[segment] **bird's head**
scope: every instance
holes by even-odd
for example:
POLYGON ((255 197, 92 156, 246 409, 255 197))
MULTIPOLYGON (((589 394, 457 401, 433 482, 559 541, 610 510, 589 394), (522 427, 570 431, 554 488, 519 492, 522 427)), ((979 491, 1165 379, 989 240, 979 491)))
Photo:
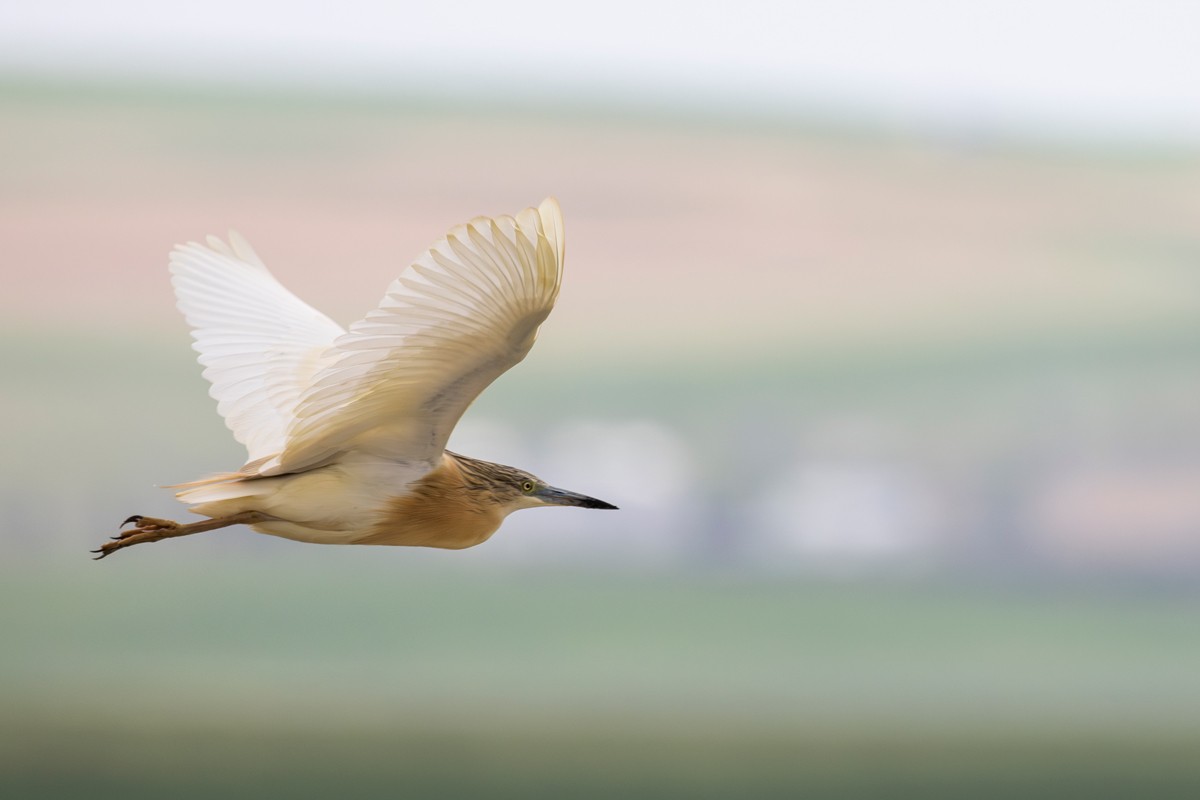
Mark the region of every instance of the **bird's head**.
POLYGON ((616 505, 585 495, 551 486, 532 475, 521 472, 520 479, 513 482, 512 487, 517 493, 510 502, 515 510, 522 508, 541 506, 574 506, 583 508, 616 510, 616 505))
POLYGON ((471 459, 453 454, 468 481, 489 495, 492 502, 501 506, 505 514, 521 509, 542 506, 571 506, 596 509, 618 509, 615 505, 592 497, 555 487, 527 472, 509 466, 471 459))

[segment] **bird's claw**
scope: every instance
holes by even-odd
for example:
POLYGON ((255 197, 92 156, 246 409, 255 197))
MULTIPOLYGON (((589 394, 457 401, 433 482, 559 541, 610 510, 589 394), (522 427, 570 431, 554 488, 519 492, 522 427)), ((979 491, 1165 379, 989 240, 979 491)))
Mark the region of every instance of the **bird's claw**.
POLYGON ((120 531, 117 535, 110 537, 111 541, 106 542, 98 549, 89 552, 97 554, 93 560, 100 560, 123 548, 134 544, 157 541, 163 537, 166 532, 175 530, 179 528, 179 523, 169 520, 146 517, 139 515, 132 515, 121 524, 121 528, 132 522, 136 526, 128 530, 120 531))
POLYGON ((123 545, 119 544, 120 540, 115 540, 117 541, 103 543, 100 548, 89 551, 90 553, 97 554, 92 560, 101 560, 117 550, 123 545))

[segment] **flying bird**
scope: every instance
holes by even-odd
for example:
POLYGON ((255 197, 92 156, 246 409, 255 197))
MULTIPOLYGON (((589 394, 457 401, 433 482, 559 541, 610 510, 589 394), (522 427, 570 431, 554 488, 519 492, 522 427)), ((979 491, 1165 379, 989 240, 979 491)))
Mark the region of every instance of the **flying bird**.
POLYGON ((346 330, 283 288, 240 235, 177 246, 169 258, 177 302, 191 328, 210 392, 233 435, 248 451, 247 462, 238 470, 175 486, 178 498, 206 520, 186 524, 134 514, 118 534, 95 551, 98 559, 133 545, 244 524, 261 533, 310 543, 400 545, 460 549, 485 542, 513 510, 550 505, 613 509, 610 503, 552 486, 524 470, 452 453, 444 448, 455 425, 472 402, 492 381, 527 356, 558 295, 564 258, 564 225, 557 200, 550 198, 513 216, 481 217, 454 228, 415 261, 389 287, 380 305, 346 330))

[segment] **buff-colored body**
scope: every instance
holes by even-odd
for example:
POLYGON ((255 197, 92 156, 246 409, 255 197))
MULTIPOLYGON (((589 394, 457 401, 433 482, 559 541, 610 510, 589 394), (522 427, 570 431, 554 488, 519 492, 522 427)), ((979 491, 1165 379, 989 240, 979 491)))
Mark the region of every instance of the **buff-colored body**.
POLYGON ((509 512, 523 506, 480 501, 489 497, 464 468, 464 458, 446 452, 436 467, 411 467, 375 460, 353 460, 294 475, 250 480, 237 480, 217 486, 202 486, 179 492, 185 502, 198 494, 221 497, 192 506, 194 512, 217 519, 255 510, 271 518, 250 526, 261 533, 309 543, 397 545, 460 549, 480 544, 495 532, 509 512))

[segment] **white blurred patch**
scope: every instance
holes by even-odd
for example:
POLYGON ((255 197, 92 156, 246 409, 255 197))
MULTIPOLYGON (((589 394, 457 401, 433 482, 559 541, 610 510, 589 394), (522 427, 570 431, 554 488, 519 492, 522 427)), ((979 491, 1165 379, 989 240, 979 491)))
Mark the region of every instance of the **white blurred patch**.
POLYGON ((767 490, 762 502, 764 528, 776 548, 825 563, 885 561, 914 556, 930 550, 936 503, 927 482, 910 470, 889 463, 864 460, 842 461, 799 462, 767 490))
POLYGON ((630 508, 659 508, 674 505, 683 494, 690 480, 689 461, 682 440, 660 423, 645 420, 617 422, 583 421, 569 422, 557 430, 548 443, 546 462, 567 480, 590 483, 596 490, 618 497, 630 508))

